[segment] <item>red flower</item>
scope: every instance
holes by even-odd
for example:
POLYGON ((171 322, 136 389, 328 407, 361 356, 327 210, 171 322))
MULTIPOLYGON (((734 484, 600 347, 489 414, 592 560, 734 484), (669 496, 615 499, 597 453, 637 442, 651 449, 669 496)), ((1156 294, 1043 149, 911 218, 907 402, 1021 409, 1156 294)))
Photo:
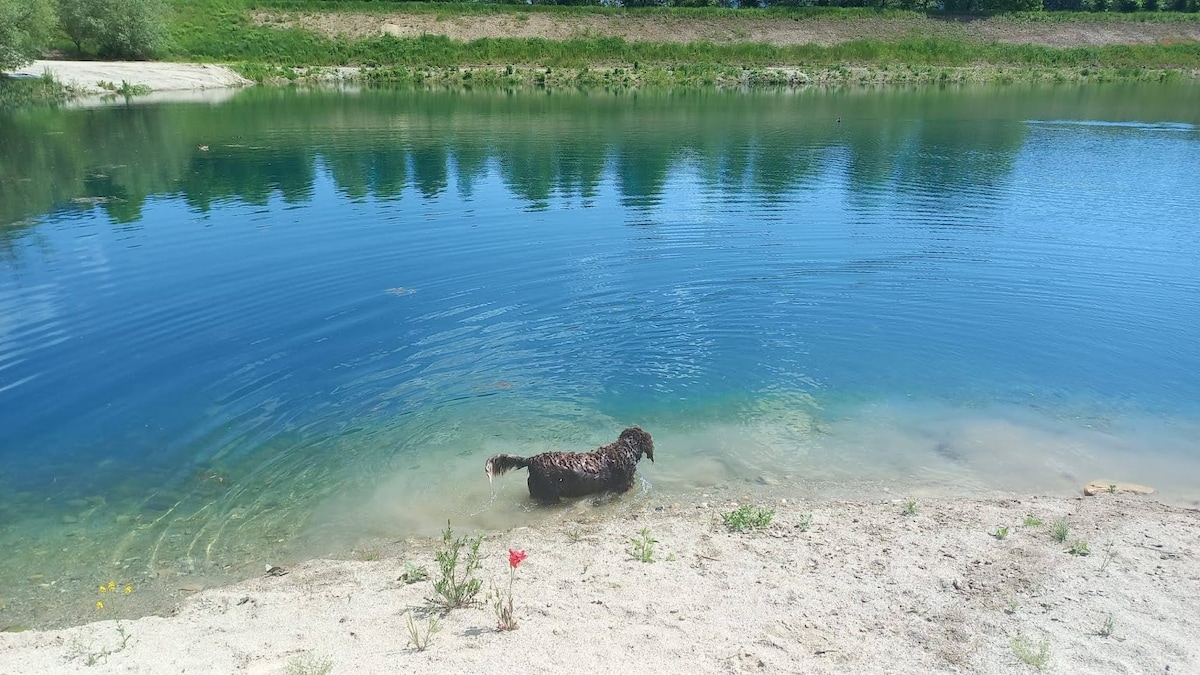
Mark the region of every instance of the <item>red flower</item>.
POLYGON ((526 552, 524 550, 516 551, 518 550, 509 549, 509 566, 515 569, 527 556, 526 552))

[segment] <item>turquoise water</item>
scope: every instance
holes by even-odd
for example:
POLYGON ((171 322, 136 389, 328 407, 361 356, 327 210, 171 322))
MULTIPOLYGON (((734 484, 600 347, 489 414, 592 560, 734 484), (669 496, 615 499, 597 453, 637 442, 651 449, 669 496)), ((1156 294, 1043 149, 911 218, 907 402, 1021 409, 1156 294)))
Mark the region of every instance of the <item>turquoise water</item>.
POLYGON ((1150 484, 1173 502, 1200 499, 1200 192, 1200 87, 1126 86, 658 94, 249 90, 217 103, 169 103, 0 114, 0 550, 0 623, 53 624, 95 616, 96 585, 111 579, 137 588, 117 611, 150 611, 183 587, 260 573, 263 565, 392 544, 452 522, 464 528, 493 528, 647 505, 755 495, 818 496, 888 488, 891 495, 1002 491, 1069 493, 1098 478, 1150 484), (657 463, 640 467, 641 486, 622 500, 533 509, 519 473, 488 484, 481 467, 491 453, 594 448, 632 423, 655 434, 657 463))

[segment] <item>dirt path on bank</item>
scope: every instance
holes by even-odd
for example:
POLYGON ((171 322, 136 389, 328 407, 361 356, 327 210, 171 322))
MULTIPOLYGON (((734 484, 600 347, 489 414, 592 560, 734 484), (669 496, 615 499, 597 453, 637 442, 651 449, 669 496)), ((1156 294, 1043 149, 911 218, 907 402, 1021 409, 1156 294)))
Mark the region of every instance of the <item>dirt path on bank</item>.
POLYGON ((460 40, 507 37, 558 40, 587 37, 619 37, 626 40, 685 43, 699 41, 718 43, 751 42, 777 45, 814 44, 827 45, 859 39, 898 39, 908 37, 936 37, 1016 44, 1032 44, 1056 47, 1122 44, 1146 44, 1179 41, 1200 41, 1200 23, 1132 22, 1123 21, 1089 22, 1033 22, 1007 18, 964 18, 946 19, 917 16, 898 18, 856 18, 852 20, 829 18, 786 19, 752 15, 705 18, 679 17, 650 14, 583 14, 561 15, 534 12, 517 14, 439 16, 431 13, 355 13, 351 12, 325 13, 262 11, 252 15, 257 24, 281 27, 301 27, 331 36, 368 37, 386 34, 402 37, 441 35, 460 40))

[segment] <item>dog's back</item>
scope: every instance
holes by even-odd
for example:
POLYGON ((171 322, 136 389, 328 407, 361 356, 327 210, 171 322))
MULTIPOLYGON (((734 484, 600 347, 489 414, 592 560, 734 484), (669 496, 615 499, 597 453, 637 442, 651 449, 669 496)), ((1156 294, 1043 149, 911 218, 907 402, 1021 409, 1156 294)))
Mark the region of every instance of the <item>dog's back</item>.
MULTIPOLYGON (((567 452, 546 452, 530 458, 528 485, 531 497, 543 501, 556 501, 561 497, 578 497, 611 489, 621 493, 629 488, 620 489, 620 481, 613 482, 614 474, 610 460, 596 452, 581 453, 567 452)), ((630 471, 630 485, 633 478, 630 471)))
POLYGON ((617 441, 587 453, 565 452, 547 452, 526 458, 505 454, 495 455, 487 460, 485 471, 489 478, 500 475, 511 469, 527 468, 529 472, 528 486, 531 497, 544 503, 555 503, 562 497, 577 497, 604 491, 625 492, 632 488, 637 464, 643 455, 654 461, 653 444, 650 434, 637 427, 624 429, 617 441))

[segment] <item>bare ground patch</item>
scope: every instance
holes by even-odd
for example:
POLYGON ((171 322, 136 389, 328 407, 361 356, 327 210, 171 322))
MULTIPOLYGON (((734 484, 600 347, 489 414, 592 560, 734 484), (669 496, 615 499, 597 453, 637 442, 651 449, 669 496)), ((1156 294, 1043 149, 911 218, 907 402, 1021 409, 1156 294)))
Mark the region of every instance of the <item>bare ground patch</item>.
POLYGON ((799 19, 747 16, 701 18, 646 15, 554 15, 545 13, 442 16, 424 13, 325 13, 262 11, 253 13, 253 20, 260 25, 302 28, 326 35, 359 38, 389 35, 401 37, 440 35, 461 41, 485 38, 539 38, 555 40, 589 37, 619 37, 632 42, 642 41, 679 43, 700 42, 724 43, 751 42, 782 46, 802 44, 830 45, 860 39, 894 40, 909 37, 936 37, 1016 44, 1030 44, 1057 47, 1145 44, 1179 41, 1200 41, 1200 23, 1075 22, 1065 23, 1038 23, 999 18, 961 20, 918 17, 839 19, 809 18, 799 19))
POLYGON ((311 561, 292 566, 289 576, 265 577, 189 595, 168 618, 150 617, 120 623, 130 640, 123 640, 111 620, 61 630, 0 633, 0 672, 82 672, 95 660, 104 672, 280 672, 299 656, 310 652, 335 664, 336 671, 450 673, 512 671, 594 672, 601 668, 642 672, 652 663, 660 673, 720 673, 750 671, 777 673, 1033 673, 1035 667, 1062 673, 1193 673, 1200 664, 1200 512, 1119 494, 1082 498, 931 499, 922 502, 794 499, 775 501, 771 523, 746 535, 728 531, 720 520, 740 491, 732 486, 611 518, 591 511, 586 501, 555 522, 490 533, 482 546, 485 589, 505 588, 510 548, 528 551, 513 584, 518 631, 497 631, 493 608, 483 602, 445 614, 426 651, 405 644, 409 616, 424 627, 435 612, 431 578, 410 583, 400 576, 411 562, 438 574, 433 554, 440 542, 412 542, 399 557, 365 561, 311 561), (653 537, 652 563, 631 553, 632 536, 653 537))

